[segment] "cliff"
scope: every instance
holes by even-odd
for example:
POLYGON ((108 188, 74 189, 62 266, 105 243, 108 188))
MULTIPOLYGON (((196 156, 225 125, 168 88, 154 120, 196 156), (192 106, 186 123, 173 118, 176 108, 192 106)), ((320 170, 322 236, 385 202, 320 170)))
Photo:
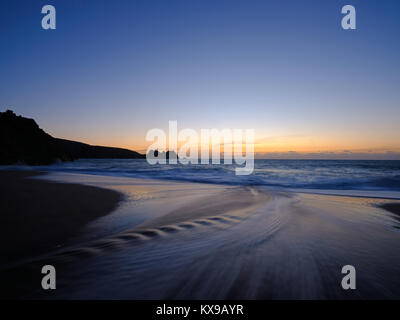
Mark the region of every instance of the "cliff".
POLYGON ((103 159, 108 158, 117 159, 136 159, 145 158, 145 155, 126 149, 98 146, 94 146, 79 142, 55 138, 48 134, 40 128, 34 120, 20 116, 16 116, 14 112, 8 110, 5 112, 0 112, 0 165, 5 165, 21 163, 32 165, 47 165, 59 160, 64 161, 72 161, 77 159, 88 158, 103 159))

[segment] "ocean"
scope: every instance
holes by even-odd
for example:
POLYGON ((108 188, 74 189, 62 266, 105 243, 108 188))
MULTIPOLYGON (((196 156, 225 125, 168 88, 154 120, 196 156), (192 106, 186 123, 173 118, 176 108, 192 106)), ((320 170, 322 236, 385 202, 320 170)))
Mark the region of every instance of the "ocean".
MULTIPOLYGON (((267 188, 292 189, 296 191, 300 189, 309 190, 333 190, 338 192, 343 191, 367 191, 369 197, 374 191, 379 195, 383 190, 386 197, 389 193, 394 197, 400 197, 400 160, 259 160, 255 160, 254 172, 246 176, 235 176, 236 165, 184 165, 180 164, 150 165, 143 159, 85 159, 72 162, 64 162, 49 166, 31 167, 17 167, 25 169, 33 169, 51 172, 60 172, 123 177, 145 178, 191 182, 234 185, 261 186, 267 188)), ((8 166, 7 168, 18 168, 8 166)))
MULTIPOLYGON (((114 211, 87 224, 73 237, 67 241, 54 244, 54 249, 42 255, 19 261, 12 261, 3 268, 3 279, 7 289, 17 288, 16 296, 45 299, 400 299, 400 251, 398 247, 400 239, 400 221, 398 215, 382 208, 385 203, 399 204, 400 195, 400 161, 272 160, 256 160, 254 174, 247 176, 235 176, 235 166, 221 165, 150 165, 144 160, 80 160, 43 167, 13 167, 46 171, 52 174, 38 178, 52 181, 83 184, 111 189, 123 193, 124 199, 114 211), (36 283, 21 282, 23 290, 10 280, 15 275, 34 280, 39 269, 46 264, 57 266, 57 290, 50 292, 35 289, 36 283), (344 290, 341 284, 343 279, 342 268, 349 265, 356 269, 357 290, 344 290), (350 195, 362 197, 336 196, 350 195)), ((88 208, 77 208, 83 215, 88 208)))

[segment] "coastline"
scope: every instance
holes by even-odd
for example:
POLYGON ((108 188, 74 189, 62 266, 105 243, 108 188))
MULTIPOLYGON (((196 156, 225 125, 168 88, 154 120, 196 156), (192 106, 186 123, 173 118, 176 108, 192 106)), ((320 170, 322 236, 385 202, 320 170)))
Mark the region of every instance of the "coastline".
MULTIPOLYGON (((147 179, 64 173, 52 173, 31 179, 36 183, 76 188, 93 188, 93 193, 103 190, 125 196, 124 201, 109 214, 98 215, 80 226, 65 247, 52 250, 45 256, 40 256, 28 263, 21 263, 2 270, 3 290, 0 296, 33 299, 286 299, 343 299, 400 298, 400 282, 394 280, 400 265, 400 253, 397 249, 400 222, 384 206, 389 203, 400 203, 390 199, 298 193, 278 190, 265 191, 256 187, 220 185, 147 179), (45 292, 36 287, 40 282, 40 268, 45 264, 57 265, 58 283, 56 292, 45 292), (340 283, 342 278, 341 267, 347 264, 356 265, 361 285, 355 292, 341 290, 340 283)), ((92 201, 102 201, 91 194, 81 198, 93 197, 92 201)), ((76 202, 69 201, 73 207, 76 202)), ((68 214, 68 220, 74 219, 68 214)))
POLYGON ((36 171, 0 171, 0 263, 6 263, 10 261, 22 259, 50 251, 61 246, 70 238, 79 233, 82 228, 91 221, 112 212, 123 198, 122 194, 112 190, 97 187, 66 183, 54 182, 43 179, 31 179, 35 177, 45 177, 44 173, 36 171))

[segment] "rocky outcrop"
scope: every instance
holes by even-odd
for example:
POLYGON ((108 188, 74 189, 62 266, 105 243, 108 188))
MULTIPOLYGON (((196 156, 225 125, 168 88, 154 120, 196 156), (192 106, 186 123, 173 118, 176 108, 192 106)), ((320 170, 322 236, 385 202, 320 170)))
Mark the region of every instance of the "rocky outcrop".
POLYGON ((145 158, 145 155, 126 149, 98 146, 94 146, 79 142, 54 138, 41 129, 34 120, 15 115, 13 111, 8 110, 5 112, 0 112, 0 165, 16 164, 43 165, 51 164, 56 161, 72 161, 78 159, 85 158, 106 159, 104 158, 119 159, 134 159, 145 158))

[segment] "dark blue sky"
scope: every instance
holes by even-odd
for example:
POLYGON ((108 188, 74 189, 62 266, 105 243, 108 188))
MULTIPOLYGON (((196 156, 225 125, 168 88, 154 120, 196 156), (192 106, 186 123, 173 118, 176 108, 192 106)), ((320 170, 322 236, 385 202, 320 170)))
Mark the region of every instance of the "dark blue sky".
POLYGON ((165 128, 170 120, 177 120, 180 128, 255 128, 259 151, 284 152, 288 151, 315 152, 350 150, 354 153, 400 151, 400 135, 398 125, 400 118, 400 1, 334 1, 275 1, 199 0, 87 1, 81 0, 15 1, 1 0, 0 5, 0 109, 12 108, 19 114, 35 118, 43 128, 56 136, 89 142, 144 149, 146 131, 155 127, 165 128), (57 12, 57 29, 44 31, 41 27, 41 7, 46 4, 54 5, 57 12), (344 4, 353 4, 357 12, 357 30, 342 30, 340 23, 344 4))

